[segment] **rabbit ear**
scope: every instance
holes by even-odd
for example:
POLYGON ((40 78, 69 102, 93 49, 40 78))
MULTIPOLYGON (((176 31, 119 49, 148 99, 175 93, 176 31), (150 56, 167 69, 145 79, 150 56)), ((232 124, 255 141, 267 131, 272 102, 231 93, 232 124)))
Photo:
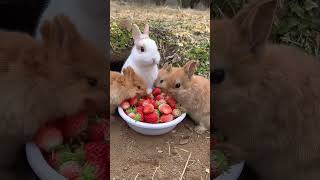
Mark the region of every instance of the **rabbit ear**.
POLYGON ((143 31, 144 35, 150 36, 149 35, 149 25, 147 24, 145 24, 144 33, 143 31))
POLYGON ((60 15, 55 17, 52 21, 46 21, 41 27, 40 31, 45 45, 52 47, 64 49, 72 47, 73 45, 77 43, 77 41, 81 39, 79 34, 74 25, 69 19, 68 17, 63 15, 60 15))
POLYGON ((184 71, 188 76, 189 79, 193 76, 197 67, 198 63, 197 61, 193 60, 188 62, 183 66, 184 71))
POLYGON ((171 72, 172 68, 172 65, 168 62, 164 64, 162 68, 168 72, 171 72))
POLYGON ((133 40, 134 39, 136 41, 141 38, 141 34, 142 35, 140 30, 138 26, 135 24, 133 24, 132 29, 133 40))

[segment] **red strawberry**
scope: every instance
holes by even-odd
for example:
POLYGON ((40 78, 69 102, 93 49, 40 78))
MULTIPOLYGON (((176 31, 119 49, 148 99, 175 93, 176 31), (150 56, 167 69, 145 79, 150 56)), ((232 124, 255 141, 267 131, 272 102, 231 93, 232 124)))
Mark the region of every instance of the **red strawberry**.
POLYGON ((60 160, 56 152, 52 152, 51 154, 50 152, 46 158, 46 160, 51 167, 55 169, 57 169, 60 163, 60 160))
POLYGON ((172 115, 175 117, 177 117, 181 116, 182 113, 181 112, 179 109, 175 109, 172 111, 172 115))
POLYGON ((148 99, 144 100, 144 102, 142 104, 142 106, 146 106, 147 104, 151 104, 149 99, 148 99))
POLYGON ((153 99, 151 100, 150 101, 150 102, 154 107, 156 110, 158 107, 158 106, 155 100, 153 99))
POLYGON ((78 135, 84 130, 87 128, 88 122, 87 116, 83 113, 80 113, 78 114, 66 117, 61 125, 62 125, 61 129, 64 137, 67 138, 69 138, 74 137, 78 135))
POLYGON ((164 123, 167 122, 174 120, 173 119, 173 115, 171 114, 165 114, 167 115, 162 115, 160 118, 160 122, 164 123))
POLYGON ((160 100, 165 98, 160 94, 156 96, 155 99, 156 100, 160 100))
POLYGON ((121 108, 125 110, 129 108, 130 108, 130 103, 127 101, 123 101, 120 106, 121 106, 121 108))
POLYGON ((161 104, 158 109, 159 109, 160 112, 164 114, 171 114, 172 112, 172 108, 167 104, 161 104))
POLYGON ((97 121, 101 121, 93 125, 89 126, 88 131, 88 137, 90 141, 104 141, 105 139, 105 135, 107 132, 107 123, 105 119, 100 119, 97 121))
POLYGON ((157 87, 155 88, 154 88, 152 92, 153 96, 157 96, 157 95, 161 94, 161 89, 157 87))
POLYGON ((140 100, 139 98, 138 105, 139 106, 143 106, 143 102, 146 100, 142 98, 140 100))
POLYGON ((166 104, 167 103, 166 100, 162 99, 161 98, 158 102, 161 104, 166 104))
POLYGON ((105 180, 107 179, 107 175, 108 169, 107 170, 109 159, 109 148, 106 142, 95 142, 93 143, 89 143, 85 144, 84 148, 85 152, 85 158, 87 162, 90 166, 94 167, 96 171, 95 172, 95 179, 100 180, 105 180))
POLYGON ((146 99, 149 100, 154 99, 154 98, 153 94, 150 94, 146 96, 146 99))
POLYGON ((144 120, 144 116, 143 111, 137 111, 137 113, 140 117, 140 120, 138 121, 143 122, 144 120))
POLYGON ((43 126, 39 128, 35 136, 34 142, 35 140, 35 142, 41 149, 46 151, 47 152, 60 145, 63 143, 63 137, 61 131, 54 127, 50 126, 43 126))
POLYGON ((144 106, 143 108, 143 106, 140 106, 136 107, 136 112, 142 112, 143 113, 144 106))
POLYGON ((146 104, 144 107, 143 112, 144 114, 148 114, 153 112, 154 110, 154 108, 152 104, 146 104))
POLYGON ((136 96, 135 96, 131 98, 130 97, 129 102, 130 106, 132 106, 136 105, 138 101, 136 96))
POLYGON ((78 162, 74 161, 70 161, 63 163, 59 168, 59 173, 65 177, 66 178, 70 180, 74 180, 78 178, 80 176, 81 168, 81 167, 78 162))
POLYGON ((158 114, 155 112, 154 112, 144 115, 144 121, 148 123, 153 123, 154 124, 158 122, 158 114))
POLYGON ((135 117, 135 113, 132 112, 127 115, 132 119, 136 118, 135 117))
POLYGON ((176 101, 172 98, 168 98, 166 101, 169 106, 173 109, 177 108, 176 107, 176 101))

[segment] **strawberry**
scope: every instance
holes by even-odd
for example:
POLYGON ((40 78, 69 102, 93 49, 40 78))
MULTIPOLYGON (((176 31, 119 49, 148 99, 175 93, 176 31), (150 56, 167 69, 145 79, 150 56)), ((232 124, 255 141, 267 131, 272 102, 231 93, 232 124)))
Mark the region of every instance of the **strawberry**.
POLYGON ((164 114, 166 115, 162 115, 160 118, 160 122, 164 123, 167 122, 174 120, 173 119, 173 115, 171 114, 164 114))
POLYGON ((154 99, 154 98, 153 94, 150 94, 146 96, 146 99, 149 100, 154 99))
POLYGON ((47 152, 51 151, 54 148, 62 144, 63 142, 63 137, 62 132, 58 129, 52 126, 41 126, 36 133, 34 140, 35 142, 41 149, 46 151, 47 152))
POLYGON ((62 125, 61 129, 64 137, 66 138, 70 138, 75 137, 81 133, 82 131, 86 129, 88 124, 88 120, 87 116, 83 113, 79 113, 71 116, 66 117, 61 125, 62 125))
POLYGON ((136 96, 135 96, 131 98, 130 97, 129 102, 130 106, 132 106, 136 105, 138 101, 136 96))
POLYGON ((166 101, 169 106, 173 109, 177 108, 176 107, 176 101, 172 98, 168 98, 166 101))
POLYGON ((106 142, 92 142, 84 145, 85 156, 86 162, 87 160, 88 165, 92 166, 95 170, 95 179, 100 180, 105 180, 107 179, 107 175, 108 169, 107 170, 109 159, 109 148, 106 142))
POLYGON ((166 104, 167 103, 166 100, 162 99, 161 99, 157 101, 161 104, 158 105, 162 104, 166 104))
POLYGON ((146 106, 147 104, 151 104, 150 99, 148 99, 144 100, 144 102, 142 104, 142 106, 146 106))
POLYGON ((159 118, 161 114, 159 110, 157 109, 155 111, 157 114, 159 118))
POLYGON ((155 88, 154 88, 152 92, 153 96, 157 96, 157 95, 161 94, 161 89, 157 87, 155 88))
POLYGON ((151 112, 153 113, 145 114, 144 117, 144 121, 148 123, 153 123, 154 124, 158 122, 158 114, 155 112, 151 112))
POLYGON ((137 111, 137 114, 141 116, 140 117, 139 121, 142 122, 144 121, 144 116, 143 111, 137 111))
POLYGON ((135 112, 135 108, 131 107, 127 109, 126 112, 127 114, 134 113, 135 112))
POLYGON ((172 115, 175 117, 177 117, 181 116, 182 112, 181 114, 181 110, 177 109, 175 109, 172 111, 172 115))
POLYGON ((148 114, 153 112, 154 110, 154 108, 152 104, 146 104, 144 107, 143 112, 144 114, 148 114))
POLYGON ((53 151, 51 151, 53 152, 47 155, 49 156, 46 156, 46 160, 47 162, 52 168, 57 169, 59 167, 60 161, 60 160, 57 153, 53 151))
POLYGON ((59 168, 59 173, 65 177, 66 178, 70 180, 74 180, 78 178, 80 176, 81 168, 81 167, 78 162, 74 161, 70 161, 63 163, 59 168))
POLYGON ((138 102, 137 106, 143 106, 143 102, 146 100, 142 98, 138 100, 138 102))
POLYGON ((172 112, 172 108, 167 104, 161 104, 158 109, 159 109, 160 112, 164 114, 171 114, 172 112))
POLYGON ((158 105, 154 99, 150 100, 150 102, 154 107, 156 110, 158 107, 158 105))
POLYGON ((155 100, 159 100, 164 99, 164 98, 165 97, 160 94, 156 96, 155 99, 155 100))
POLYGON ((121 106, 121 108, 125 110, 129 108, 130 108, 130 103, 127 101, 123 101, 120 106, 121 106))
POLYGON ((136 106, 136 111, 137 113, 142 112, 143 114, 143 111, 144 107, 142 106, 138 106, 137 108, 136 106))
POLYGON ((135 117, 135 113, 132 112, 127 115, 132 119, 136 118, 135 117))
POLYGON ((132 118, 136 121, 141 121, 141 115, 138 113, 136 113, 134 118, 132 118))
POLYGON ((107 124, 106 119, 101 118, 97 118, 97 120, 98 122, 90 126, 89 125, 88 132, 88 137, 91 142, 94 141, 104 141, 105 139, 105 135, 107 132, 107 124))

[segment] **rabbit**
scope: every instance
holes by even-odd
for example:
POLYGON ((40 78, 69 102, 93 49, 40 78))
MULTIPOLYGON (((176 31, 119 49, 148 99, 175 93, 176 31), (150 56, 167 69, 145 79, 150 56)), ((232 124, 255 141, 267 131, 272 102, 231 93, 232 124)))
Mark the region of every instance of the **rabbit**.
POLYGON ((29 179, 25 175, 15 171, 16 164, 21 161, 18 157, 20 151, 26 153, 22 149, 25 143, 32 140, 34 134, 40 125, 50 120, 74 114, 82 111, 90 114, 94 114, 106 111, 108 94, 107 81, 106 82, 107 73, 106 69, 107 65, 107 60, 104 55, 98 50, 88 41, 82 38, 76 28, 66 16, 60 15, 49 21, 45 21, 41 27, 41 33, 43 41, 39 41, 26 34, 15 32, 0 32, 0 82, 1 86, 0 91, 1 96, 0 107, 0 143, 2 146, 0 152, 0 175, 2 179, 29 179))
POLYGON ((51 19, 57 15, 64 14, 69 17, 72 22, 74 23, 81 35, 92 43, 103 53, 107 56, 107 51, 106 46, 107 42, 106 29, 109 26, 106 24, 107 14, 107 6, 110 1, 102 0, 95 0, 94 3, 90 1, 86 0, 67 0, 69 1, 61 0, 51 0, 40 17, 38 24, 36 28, 36 32, 35 36, 37 39, 41 39, 41 34, 40 29, 43 23, 47 20, 51 19))
POLYGON ((134 68, 128 67, 123 69, 123 74, 122 74, 118 72, 110 71, 110 113, 114 115, 116 107, 120 105, 122 101, 138 95, 143 96, 147 95, 146 91, 147 89, 145 83, 142 78, 135 73, 133 69, 134 68))
POLYGON ((213 79, 217 79, 213 85, 214 99, 213 103, 214 127, 226 136, 227 142, 216 146, 230 155, 231 165, 245 159, 249 166, 255 170, 262 180, 281 180, 285 179, 296 180, 320 180, 320 109, 320 62, 314 57, 307 54, 300 49, 283 45, 273 44, 267 41, 272 28, 274 16, 277 6, 277 0, 262 0, 250 3, 231 19, 212 20, 211 22, 214 45, 211 49, 213 53, 213 79))
POLYGON ((143 78, 146 84, 148 93, 151 93, 155 79, 157 78, 158 72, 158 65, 160 61, 160 55, 155 41, 149 38, 149 25, 147 24, 146 23, 143 35, 136 24, 133 24, 131 30, 132 28, 132 32, 134 41, 134 45, 129 56, 126 61, 122 68, 121 72, 123 72, 123 69, 129 66, 131 66, 138 75, 143 78))
POLYGON ((179 68, 172 68, 171 65, 166 65, 160 70, 159 75, 154 85, 161 88, 177 101, 187 112, 194 121, 198 124, 195 128, 195 131, 200 134, 210 130, 210 81, 202 76, 194 75, 198 62, 196 61, 188 61, 183 67, 179 68))

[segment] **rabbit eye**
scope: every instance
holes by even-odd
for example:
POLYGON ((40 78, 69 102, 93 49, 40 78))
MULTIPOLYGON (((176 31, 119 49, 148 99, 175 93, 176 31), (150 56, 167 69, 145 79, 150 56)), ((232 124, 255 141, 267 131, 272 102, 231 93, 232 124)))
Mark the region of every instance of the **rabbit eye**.
POLYGON ((141 52, 144 52, 145 51, 144 47, 142 47, 140 48, 141 52))
POLYGON ((163 83, 163 80, 160 80, 160 83, 163 83))
POLYGON ((95 78, 90 77, 86 77, 87 81, 88 84, 92 87, 96 87, 98 83, 98 80, 95 78))
POLYGON ((139 86, 136 87, 139 89, 141 89, 141 87, 139 86))
POLYGON ((178 82, 175 86, 176 88, 180 88, 181 84, 179 83, 178 82))

